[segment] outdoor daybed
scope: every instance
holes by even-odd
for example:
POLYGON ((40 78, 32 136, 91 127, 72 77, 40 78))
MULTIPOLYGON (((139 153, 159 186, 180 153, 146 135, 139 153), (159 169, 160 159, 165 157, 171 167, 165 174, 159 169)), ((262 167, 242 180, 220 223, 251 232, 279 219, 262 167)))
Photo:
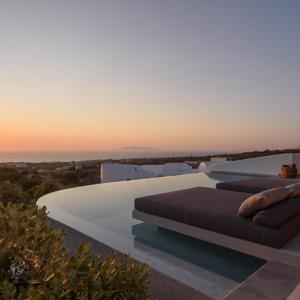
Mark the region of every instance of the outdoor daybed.
POLYGON ((300 182, 299 178, 297 179, 289 179, 277 177, 265 178, 258 177, 254 177, 252 178, 248 178, 221 182, 216 184, 216 188, 219 189, 231 191, 243 192, 248 193, 257 193, 274 188, 281 187, 283 187, 287 185, 295 183, 300 182))
POLYGON ((295 197, 276 204, 263 210, 263 216, 269 218, 271 223, 274 218, 276 221, 281 220, 280 224, 273 228, 255 225, 252 218, 237 216, 237 212, 240 206, 251 194, 247 193, 237 192, 200 187, 143 197, 135 199, 135 209, 133 212, 133 217, 142 221, 150 223, 184 234, 255 256, 268 260, 270 259, 300 266, 300 248, 298 253, 296 249, 291 250, 286 247, 287 243, 297 235, 300 231, 300 197, 295 197))

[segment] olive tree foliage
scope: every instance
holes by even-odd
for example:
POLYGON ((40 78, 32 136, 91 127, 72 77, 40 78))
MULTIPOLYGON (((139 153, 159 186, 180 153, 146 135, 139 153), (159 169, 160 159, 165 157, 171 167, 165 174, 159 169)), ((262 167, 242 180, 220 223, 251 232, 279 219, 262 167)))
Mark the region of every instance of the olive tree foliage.
POLYGON ((104 258, 92 251, 89 245, 83 244, 78 248, 76 253, 73 257, 69 257, 67 251, 63 245, 64 231, 60 229, 53 229, 49 224, 45 208, 39 208, 35 205, 27 203, 5 202, 0 203, 0 299, 9 300, 30 299, 28 300, 59 299, 67 300, 84 299, 111 299, 116 300, 133 299, 140 300, 148 298, 147 284, 149 279, 149 273, 146 265, 135 263, 129 255, 122 259, 117 259, 113 253, 104 258))

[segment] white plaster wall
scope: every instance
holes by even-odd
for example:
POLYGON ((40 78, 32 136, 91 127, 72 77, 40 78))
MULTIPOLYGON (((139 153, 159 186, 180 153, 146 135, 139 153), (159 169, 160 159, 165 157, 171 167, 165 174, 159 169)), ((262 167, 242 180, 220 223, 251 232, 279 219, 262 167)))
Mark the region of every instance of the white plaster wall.
POLYGON ((113 182, 125 180, 132 179, 135 177, 135 170, 133 165, 111 164, 102 164, 101 167, 101 177, 102 183, 111 182, 113 182))
POLYGON ((208 161, 204 161, 200 163, 198 169, 200 170, 198 171, 205 172, 211 172, 209 171, 214 168, 212 167, 220 164, 225 165, 223 164, 228 163, 228 161, 224 162, 216 162, 208 161))
POLYGON ((200 171, 197 169, 192 169, 192 167, 187 164, 183 163, 171 163, 163 165, 143 165, 143 166, 124 164, 112 163, 105 163, 101 165, 101 179, 102 183, 114 182, 121 181, 138 179, 151 178, 161 176, 168 176, 184 174, 198 173, 200 171))
POLYGON ((154 173, 156 177, 158 176, 162 176, 163 174, 163 165, 141 165, 142 168, 148 172, 150 172, 154 173))
POLYGON ((231 161, 224 163, 209 164, 206 171, 231 172, 248 174, 267 175, 278 175, 280 168, 281 164, 292 164, 294 159, 294 154, 281 154, 279 155, 266 156, 262 157, 242 160, 235 161, 231 161))
POLYGON ((148 172, 144 170, 139 166, 135 165, 121 164, 116 164, 105 163, 101 165, 101 179, 102 183, 113 182, 129 180, 146 178, 155 177, 155 174, 152 172, 148 172))
POLYGON ((185 163, 168 163, 163 165, 163 176, 169 176, 179 174, 185 174, 189 172, 190 170, 192 173, 192 167, 189 165, 185 163))

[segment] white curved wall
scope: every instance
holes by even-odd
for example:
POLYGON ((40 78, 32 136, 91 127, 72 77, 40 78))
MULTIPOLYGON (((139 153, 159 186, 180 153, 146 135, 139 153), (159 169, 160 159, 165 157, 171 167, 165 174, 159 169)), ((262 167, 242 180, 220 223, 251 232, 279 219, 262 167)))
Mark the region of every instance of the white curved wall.
POLYGON ((141 168, 148 172, 155 173, 153 174, 157 177, 160 176, 163 176, 163 165, 141 165, 141 168))
POLYGON ((102 183, 113 182, 128 180, 147 178, 150 178, 155 176, 156 175, 152 172, 148 172, 140 167, 141 166, 124 164, 112 163, 114 164, 108 163, 103 163, 101 166, 101 179, 102 183))
POLYGON ((167 163, 163 165, 163 176, 169 176, 181 174, 187 173, 191 172, 192 174, 192 167, 185 163, 167 163))
MULTIPOLYGON (((279 155, 275 155, 267 156, 256 158, 234 161, 223 163, 217 163, 208 165, 208 171, 213 172, 222 172, 251 174, 264 175, 278 175, 281 164, 294 164, 294 154, 281 154, 279 155)), ((300 163, 300 156, 299 161, 300 163)))
POLYGON ((162 165, 144 165, 142 166, 126 164, 110 163, 103 163, 101 166, 101 179, 102 183, 113 182, 128 180, 140 179, 156 177, 161 176, 166 176, 179 175, 186 174, 197 173, 200 171, 197 169, 192 169, 192 167, 185 163, 170 163, 162 165))

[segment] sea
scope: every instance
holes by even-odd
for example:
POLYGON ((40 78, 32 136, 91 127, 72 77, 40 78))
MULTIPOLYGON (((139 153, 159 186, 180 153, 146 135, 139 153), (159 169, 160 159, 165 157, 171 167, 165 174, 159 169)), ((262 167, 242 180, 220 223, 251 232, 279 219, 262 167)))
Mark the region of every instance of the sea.
POLYGON ((151 152, 139 151, 138 152, 122 151, 0 151, 0 163, 15 162, 30 162, 34 163, 39 162, 61 162, 78 161, 97 160, 118 159, 141 158, 156 158, 179 157, 190 157, 220 154, 220 152, 212 151, 213 152, 191 151, 155 151, 151 152))

